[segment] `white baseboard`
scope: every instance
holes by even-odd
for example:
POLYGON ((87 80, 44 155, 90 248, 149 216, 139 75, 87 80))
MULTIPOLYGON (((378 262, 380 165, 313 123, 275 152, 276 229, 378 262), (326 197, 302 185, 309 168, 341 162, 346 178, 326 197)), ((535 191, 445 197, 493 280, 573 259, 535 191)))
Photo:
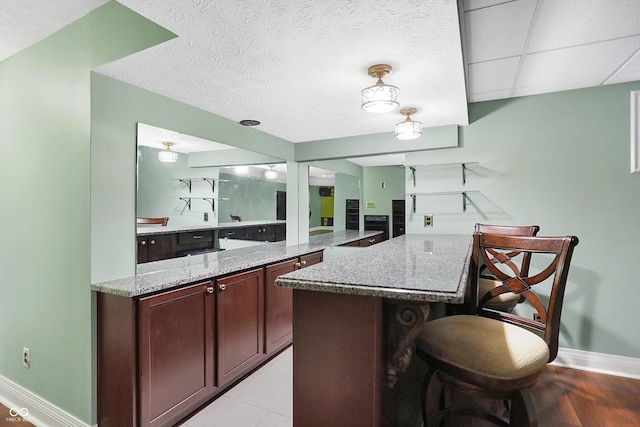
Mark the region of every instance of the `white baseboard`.
POLYGON ((558 357, 550 364, 554 365, 589 371, 606 374, 638 379, 640 379, 640 359, 622 356, 593 352, 564 348, 559 348, 558 357))
POLYGON ((23 418, 20 413, 25 414, 24 419, 32 423, 37 427, 90 427, 89 425, 37 395, 8 379, 0 375, 0 403, 17 412, 19 420, 23 418), (25 408, 28 413, 26 415, 25 408))

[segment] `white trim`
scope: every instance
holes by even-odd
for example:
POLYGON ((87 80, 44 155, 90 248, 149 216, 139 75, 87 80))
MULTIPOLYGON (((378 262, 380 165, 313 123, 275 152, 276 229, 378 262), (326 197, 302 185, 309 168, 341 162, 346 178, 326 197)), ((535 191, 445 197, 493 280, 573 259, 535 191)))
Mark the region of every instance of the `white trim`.
POLYGON ((636 379, 640 379, 640 359, 622 356, 593 352, 564 348, 560 348, 556 359, 550 364, 554 365, 618 376, 626 377, 636 379))
POLYGON ((10 408, 27 409, 28 414, 25 420, 32 423, 38 427, 90 427, 89 425, 28 390, 8 379, 0 375, 0 403, 10 408))
POLYGON ((631 173, 640 173, 640 91, 631 91, 630 94, 631 99, 630 112, 631 112, 630 119, 631 127, 630 132, 631 138, 631 173))

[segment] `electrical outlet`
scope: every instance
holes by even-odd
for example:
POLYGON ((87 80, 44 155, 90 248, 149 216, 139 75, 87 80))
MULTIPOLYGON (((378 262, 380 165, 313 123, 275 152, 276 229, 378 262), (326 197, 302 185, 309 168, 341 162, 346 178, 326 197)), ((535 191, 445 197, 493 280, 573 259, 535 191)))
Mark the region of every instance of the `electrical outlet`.
POLYGON ((206 223, 209 219, 209 215, 208 212, 205 212, 204 215, 204 220, 206 223))
POLYGON ((23 347, 23 351, 22 355, 23 359, 23 366, 26 368, 30 368, 31 359, 30 358, 30 349, 26 347, 23 347))
POLYGON ((373 201, 367 201, 366 203, 366 207, 369 208, 375 208, 375 202, 373 201))
POLYGON ((424 215, 424 227, 433 227, 433 215, 424 215))

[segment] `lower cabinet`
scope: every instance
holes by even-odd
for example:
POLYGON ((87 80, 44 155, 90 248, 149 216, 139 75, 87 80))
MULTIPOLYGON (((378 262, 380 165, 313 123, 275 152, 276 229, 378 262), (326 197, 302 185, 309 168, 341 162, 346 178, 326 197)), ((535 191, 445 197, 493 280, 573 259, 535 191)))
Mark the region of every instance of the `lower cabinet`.
POLYGON ((320 251, 289 260, 270 265, 265 268, 265 349, 267 356, 272 355, 289 345, 292 341, 292 330, 293 296, 292 289, 276 286, 275 281, 278 276, 321 262, 324 254, 320 251))
POLYGON ((197 283, 146 297, 132 298, 97 292, 98 422, 99 427, 169 427, 175 425, 292 342, 292 293, 290 289, 275 286, 275 278, 284 273, 323 261, 322 251, 251 270, 197 283))
POLYGON ((340 246, 359 247, 367 247, 380 242, 382 241, 382 235, 379 234, 372 237, 359 240, 348 243, 340 246))
POLYGON ((213 284, 209 281, 182 289, 140 299, 139 304, 139 360, 140 424, 146 426, 158 426, 169 425, 178 421, 187 413, 195 409, 214 392, 214 350, 215 334, 213 321, 214 311, 213 284))
POLYGON ((141 263, 166 259, 174 257, 174 247, 176 244, 176 239, 175 234, 156 234, 158 235, 138 236, 137 239, 137 263, 141 263))
POLYGON ((264 338, 264 289, 263 268, 222 278, 216 281, 217 293, 216 315, 218 334, 218 385, 222 386, 250 371, 263 358, 264 338))

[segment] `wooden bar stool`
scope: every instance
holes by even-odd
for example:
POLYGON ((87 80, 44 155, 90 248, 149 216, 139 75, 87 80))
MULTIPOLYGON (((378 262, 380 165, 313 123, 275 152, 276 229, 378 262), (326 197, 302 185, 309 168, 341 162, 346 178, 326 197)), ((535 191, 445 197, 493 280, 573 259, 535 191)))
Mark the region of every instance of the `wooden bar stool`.
MULTIPOLYGON (((425 379, 423 394, 423 416, 425 426, 433 427, 454 416, 469 416, 482 418, 498 425, 537 426, 537 419, 528 388, 535 384, 548 362, 554 360, 557 355, 561 310, 571 257, 578 240, 575 236, 558 237, 512 236, 477 233, 474 241, 477 263, 483 263, 501 285, 492 289, 480 299, 476 315, 455 315, 427 322, 416 342, 418 354, 426 360, 430 369, 425 379), (487 302, 504 293, 512 293, 524 298, 539 317, 535 319, 486 307, 487 302), (508 415, 500 414, 478 404, 478 398, 492 398, 507 402, 508 415), (514 253, 517 257, 536 254, 535 273, 522 274, 522 264, 513 260, 514 253), (549 303, 545 305, 532 289, 540 289, 542 283, 550 283, 549 303)), ((476 264, 471 281, 480 280, 480 270, 476 264)))

